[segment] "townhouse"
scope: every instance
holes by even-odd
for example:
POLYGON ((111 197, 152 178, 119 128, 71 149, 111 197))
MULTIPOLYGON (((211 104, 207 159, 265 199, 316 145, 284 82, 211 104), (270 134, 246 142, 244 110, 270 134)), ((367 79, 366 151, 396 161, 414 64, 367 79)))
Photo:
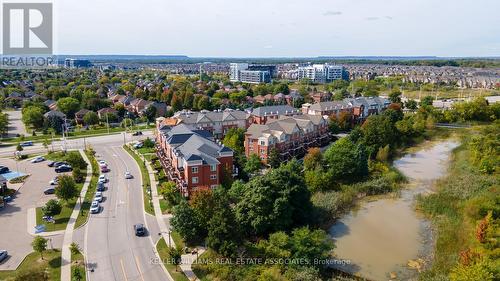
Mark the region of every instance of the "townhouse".
POLYGON ((304 155, 309 147, 318 147, 323 146, 330 142, 331 136, 328 127, 328 122, 326 118, 320 115, 297 115, 293 116, 281 116, 277 119, 271 120, 265 124, 252 124, 246 132, 244 145, 245 149, 245 155, 248 157, 253 154, 257 154, 263 163, 267 163, 270 153, 273 148, 277 149, 281 160, 287 160, 293 157, 300 157, 304 155))
POLYGON ((289 105, 275 105, 273 106, 265 106, 256 108, 251 111, 250 116, 250 122, 257 124, 265 124, 269 121, 278 119, 281 116, 291 116, 303 113, 299 110, 289 105))
POLYGON ((157 143, 157 154, 164 170, 169 180, 175 182, 183 196, 188 197, 197 190, 202 189, 213 189, 222 183, 224 178, 232 176, 235 169, 233 165, 233 151, 215 140, 209 131, 201 130, 195 130, 184 124, 172 126, 162 118, 157 121, 157 129, 156 133, 157 143))
POLYGON ((180 111, 175 113, 172 119, 176 120, 176 124, 184 124, 194 129, 199 129, 208 131, 217 139, 222 139, 227 132, 232 128, 236 128, 247 129, 250 124, 249 119, 250 114, 240 110, 227 109, 223 110, 219 110, 211 111, 203 110, 199 112, 195 112, 187 110, 180 111))
POLYGON ((380 97, 359 97, 355 98, 349 98, 339 101, 332 101, 320 102, 312 104, 307 103, 302 105, 302 113, 312 115, 330 116, 334 115, 338 117, 340 112, 348 112, 353 115, 354 121, 359 122, 374 114, 378 114, 385 110, 392 103, 388 99, 380 97))

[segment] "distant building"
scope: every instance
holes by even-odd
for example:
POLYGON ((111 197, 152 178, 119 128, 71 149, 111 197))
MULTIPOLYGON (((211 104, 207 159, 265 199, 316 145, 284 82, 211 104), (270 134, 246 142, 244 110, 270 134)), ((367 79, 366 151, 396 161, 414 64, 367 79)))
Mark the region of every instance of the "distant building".
POLYGON ((66 58, 64 64, 65 68, 87 68, 92 66, 92 64, 89 60, 79 59, 74 59, 66 58))
POLYGON ((313 105, 307 103, 302 105, 302 112, 309 115, 332 116, 332 115, 338 117, 341 112, 347 112, 351 114, 353 118, 353 121, 361 121, 371 115, 380 113, 386 109, 391 103, 388 99, 380 97, 359 97, 357 98, 349 98, 339 101, 330 101, 314 103, 313 105))
POLYGON ((308 79, 315 83, 329 83, 335 80, 348 79, 348 75, 344 67, 339 65, 321 64, 314 64, 314 65, 299 67, 297 71, 297 77, 300 81, 300 79, 308 79))
POLYGON ((273 66, 268 66, 250 65, 247 63, 230 63, 230 81, 234 82, 255 83, 255 84, 262 83, 267 83, 271 82, 272 76, 274 72, 273 66))
POLYGON ((159 119, 157 125, 157 153, 161 163, 169 180, 175 182, 182 194, 187 197, 197 190, 202 189, 213 189, 220 185, 227 176, 231 177, 234 169, 233 164, 233 151, 229 148, 215 141, 209 131, 201 130, 193 130, 183 123, 173 127, 164 124, 165 119, 159 119))

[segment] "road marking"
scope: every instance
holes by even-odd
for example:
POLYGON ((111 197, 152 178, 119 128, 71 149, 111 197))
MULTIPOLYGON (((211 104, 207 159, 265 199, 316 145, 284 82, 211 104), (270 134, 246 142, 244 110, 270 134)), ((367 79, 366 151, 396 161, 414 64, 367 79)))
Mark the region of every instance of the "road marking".
POLYGON ((137 257, 137 256, 134 255, 135 259, 136 266, 138 270, 142 281, 144 281, 143 273, 142 272, 139 265, 139 261, 137 257))
POLYGON ((128 279, 126 275, 124 266, 123 261, 124 260, 120 259, 121 267, 123 274, 125 278, 125 280, 129 281, 128 280, 128 279))

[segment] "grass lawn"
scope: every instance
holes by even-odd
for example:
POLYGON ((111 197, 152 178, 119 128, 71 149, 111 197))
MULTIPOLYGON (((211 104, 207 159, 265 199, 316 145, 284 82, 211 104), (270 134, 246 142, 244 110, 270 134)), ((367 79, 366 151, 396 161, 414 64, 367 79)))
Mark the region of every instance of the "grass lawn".
MULTIPOLYGON (((208 273, 202 268, 206 267, 206 265, 200 264, 193 264, 192 269, 196 276, 202 281, 206 281, 211 280, 208 276, 208 273)), ((203 260, 207 260, 211 258, 212 258, 212 251, 210 250, 208 250, 206 251, 198 257, 198 259, 203 260)))
POLYGON ((60 281, 61 254, 60 250, 54 249, 43 252, 44 260, 41 260, 39 253, 35 252, 29 254, 23 261, 16 270, 4 271, 0 271, 0 279, 5 281, 9 280, 13 280, 19 272, 21 272, 38 268, 46 269, 48 273, 49 281, 60 281))
POLYGON ((135 160, 139 166, 140 167, 143 185, 143 189, 144 207, 146 212, 154 216, 154 209, 152 204, 149 199, 150 198, 146 187, 151 185, 149 177, 149 174, 143 160, 133 151, 131 150, 129 146, 125 145, 123 147, 135 160))
POLYGON ((82 275, 82 280, 86 280, 86 273, 84 260, 84 256, 81 253, 74 255, 72 252, 71 257, 71 262, 72 260, 71 269, 71 274, 73 275, 74 270, 77 268, 79 268, 82 275))
POLYGON ((86 155, 89 159, 91 163, 92 173, 91 181, 84 199, 82 205, 81 210, 79 214, 75 223, 75 229, 86 223, 89 213, 90 206, 94 195, 96 190, 99 173, 99 168, 97 162, 95 158, 89 151, 85 151, 86 155))
MULTIPOLYGON (((46 224, 46 232, 62 230, 65 230, 75 205, 78 199, 74 199, 67 202, 61 201, 62 208, 60 213, 54 217, 55 223, 48 223, 42 220, 43 214, 42 207, 36 207, 36 225, 46 224)), ((84 184, 79 183, 76 186, 79 194, 84 184)))
POLYGON ((171 234, 171 238, 176 246, 180 246, 182 248, 186 247, 186 246, 183 240, 178 232, 174 231, 172 231, 171 234))
POLYGON ((165 266, 174 280, 179 281, 189 281, 189 280, 184 274, 181 270, 171 263, 169 262, 170 258, 168 252, 168 247, 164 239, 163 238, 158 241, 158 242, 156 246, 158 252, 162 261, 163 261, 165 266))

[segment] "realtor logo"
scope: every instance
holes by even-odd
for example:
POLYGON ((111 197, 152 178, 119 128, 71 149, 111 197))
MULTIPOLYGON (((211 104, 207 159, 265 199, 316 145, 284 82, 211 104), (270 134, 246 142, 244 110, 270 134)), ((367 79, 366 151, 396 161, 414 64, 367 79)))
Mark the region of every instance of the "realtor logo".
POLYGON ((53 48, 53 10, 52 3, 3 3, 3 55, 48 55, 52 54, 53 48))

